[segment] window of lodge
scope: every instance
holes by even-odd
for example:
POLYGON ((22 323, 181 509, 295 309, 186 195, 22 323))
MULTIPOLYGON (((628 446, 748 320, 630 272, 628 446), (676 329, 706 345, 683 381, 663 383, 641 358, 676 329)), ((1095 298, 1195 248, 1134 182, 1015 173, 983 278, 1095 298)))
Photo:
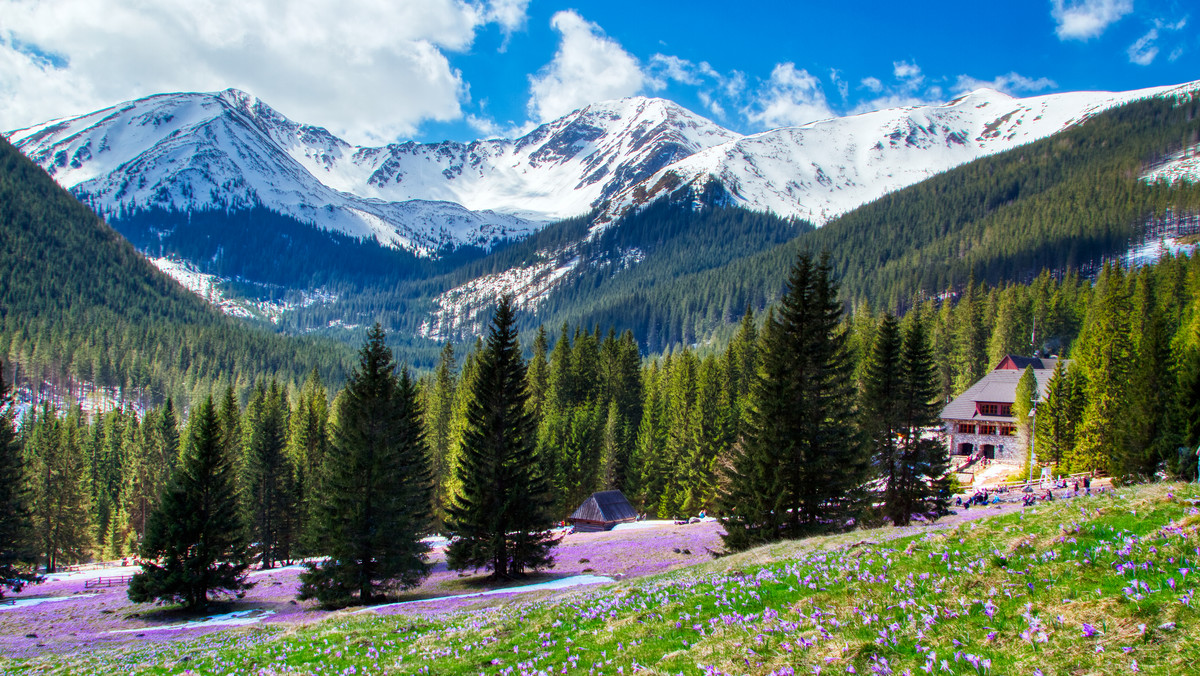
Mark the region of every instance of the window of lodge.
POLYGON ((1011 409, 1013 405, 1009 404, 999 404, 999 416, 1011 417, 1012 415, 1011 409))
POLYGON ((980 424, 979 427, 979 434, 984 435, 997 435, 997 425, 980 424))
POLYGON ((974 424, 964 423, 959 423, 957 427, 958 427, 958 433, 963 434, 976 434, 976 427, 974 424))
POLYGON ((1003 425, 999 427, 999 434, 1006 436, 1015 436, 1017 432, 1015 426, 1009 425, 1003 425))
POLYGON ((981 415, 995 416, 999 415, 999 405, 995 403, 978 403, 978 408, 981 415))

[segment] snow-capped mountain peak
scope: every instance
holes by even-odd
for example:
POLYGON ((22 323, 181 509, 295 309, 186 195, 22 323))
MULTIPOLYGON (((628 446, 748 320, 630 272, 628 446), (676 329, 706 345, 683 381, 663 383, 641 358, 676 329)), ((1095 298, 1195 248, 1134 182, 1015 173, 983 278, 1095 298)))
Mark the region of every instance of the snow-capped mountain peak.
MULTIPOLYGON (((1126 92, 1077 92, 1018 98, 990 88, 977 89, 943 104, 886 109, 772 130, 738 139, 697 152, 660 170, 643 184, 699 185, 718 180, 734 203, 751 209, 810 220, 817 225, 881 196, 967 162, 1055 134, 1105 110, 1147 96, 1159 96, 1194 90, 1196 83, 1179 87, 1164 87, 1126 92)), ((599 221, 608 222, 660 195, 633 187, 615 197, 599 221)))
POLYGON ((10 140, 63 184, 104 213, 129 213, 152 208, 183 212, 263 206, 311 224, 428 254, 448 245, 488 245, 498 238, 521 237, 544 222, 582 214, 674 161, 739 136, 664 99, 633 98, 597 103, 541 126, 516 140, 498 139, 468 143, 397 143, 382 147, 355 147, 322 128, 294 122, 248 92, 230 89, 214 93, 162 94, 124 103, 87 115, 45 123, 9 134, 10 140))

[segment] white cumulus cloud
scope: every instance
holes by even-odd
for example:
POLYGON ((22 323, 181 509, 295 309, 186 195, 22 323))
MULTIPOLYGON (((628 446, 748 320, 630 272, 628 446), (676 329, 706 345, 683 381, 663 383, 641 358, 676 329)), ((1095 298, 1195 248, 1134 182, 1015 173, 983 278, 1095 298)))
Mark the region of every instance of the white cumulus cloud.
POLYGON ((0 129, 11 129, 62 116, 83 113, 130 98, 171 91, 213 91, 235 86, 255 94, 293 119, 329 127, 333 132, 361 142, 377 142, 413 133, 422 121, 461 119, 468 88, 445 54, 469 48, 480 25, 496 21, 506 33, 521 26, 528 0, 497 0, 485 4, 460 0, 291 0, 0 0, 0 16, 5 17, 0 38, 0 129))
POLYGON ((884 87, 882 82, 878 77, 869 76, 861 80, 860 85, 861 87, 873 92, 878 93, 882 91, 884 87))
POLYGON ((1056 23, 1056 33, 1060 40, 1087 40, 1100 36, 1108 27, 1133 11, 1133 0, 1078 0, 1071 2, 1064 0, 1052 0, 1051 14, 1056 23))
POLYGON ((1127 51, 1130 62, 1138 65, 1147 66, 1153 62, 1159 53, 1159 48, 1154 44, 1158 37, 1158 30, 1153 28, 1142 36, 1129 47, 1127 51))
POLYGON ((748 122, 763 128, 794 126, 833 116, 819 79, 803 69, 797 69, 793 62, 776 64, 769 79, 760 88, 757 99, 742 111, 748 122))
POLYGON ((960 92, 972 91, 982 88, 991 88, 1012 95, 1032 93, 1054 88, 1058 85, 1052 80, 1046 77, 1032 78, 1013 72, 995 77, 991 80, 982 80, 966 75, 958 76, 954 90, 960 92))
POLYGON ((551 19, 551 25, 561 36, 558 50, 550 63, 531 78, 531 94, 528 106, 530 115, 537 120, 548 121, 597 101, 631 96, 640 92, 648 81, 637 59, 623 49, 619 43, 606 35, 598 25, 587 21, 573 10, 557 12, 551 19))
POLYGON ((924 79, 921 73, 920 67, 914 63, 901 61, 893 63, 893 74, 896 79, 903 80, 914 84, 918 84, 924 79))

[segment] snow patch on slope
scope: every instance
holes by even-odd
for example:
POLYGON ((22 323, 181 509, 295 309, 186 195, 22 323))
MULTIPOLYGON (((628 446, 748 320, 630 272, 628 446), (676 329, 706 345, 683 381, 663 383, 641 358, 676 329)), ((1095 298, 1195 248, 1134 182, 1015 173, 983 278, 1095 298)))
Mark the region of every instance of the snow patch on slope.
POLYGON ((1162 180, 1172 185, 1178 181, 1193 182, 1200 181, 1200 145, 1195 145, 1169 157, 1162 163, 1150 169, 1142 177, 1147 183, 1155 183, 1162 180))
POLYGON ((284 313, 319 303, 327 304, 336 301, 336 295, 321 290, 301 291, 299 302, 288 302, 273 300, 256 300, 228 297, 222 286, 227 279, 200 271, 190 262, 168 257, 148 259, 158 269, 229 316, 251 319, 263 319, 278 324, 284 313))
POLYGON ((434 308, 431 318, 420 325, 418 334, 429 339, 443 341, 464 333, 481 334, 485 314, 503 293, 514 294, 514 307, 519 310, 535 310, 555 285, 580 264, 578 256, 564 260, 559 258, 528 266, 513 268, 500 273, 486 275, 444 292, 433 299, 434 308))

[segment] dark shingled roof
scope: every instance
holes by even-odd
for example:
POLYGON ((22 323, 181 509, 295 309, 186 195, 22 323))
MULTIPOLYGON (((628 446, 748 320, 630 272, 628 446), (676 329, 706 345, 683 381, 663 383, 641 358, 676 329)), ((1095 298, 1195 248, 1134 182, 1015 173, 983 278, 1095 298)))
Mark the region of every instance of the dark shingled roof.
POLYGON ((1009 355, 1004 358, 1000 364, 945 407, 940 416, 943 420, 971 420, 1005 422, 1011 422, 1013 417, 976 415, 976 402, 1011 403, 1015 401, 1015 390, 1026 366, 1033 366, 1039 392, 1037 401, 1044 401, 1049 381, 1058 359, 1016 357, 1009 355), (1005 362, 1018 364, 1020 368, 1012 368, 1005 362))
POLYGON ((595 492, 582 503, 578 509, 571 515, 570 520, 578 520, 608 523, 614 523, 630 521, 636 521, 638 515, 621 491, 617 490, 595 492))

